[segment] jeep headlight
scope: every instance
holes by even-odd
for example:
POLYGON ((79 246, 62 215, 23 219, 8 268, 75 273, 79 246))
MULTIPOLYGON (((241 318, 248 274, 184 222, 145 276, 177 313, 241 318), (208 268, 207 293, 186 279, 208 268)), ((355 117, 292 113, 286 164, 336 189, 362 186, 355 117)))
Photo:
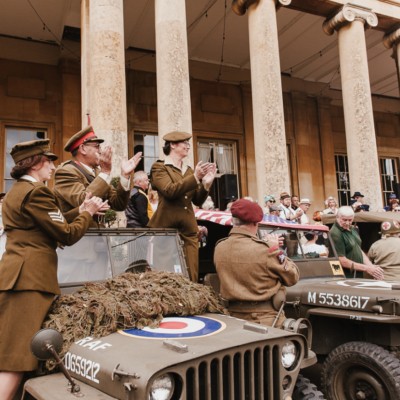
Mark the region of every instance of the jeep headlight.
POLYGON ((174 388, 175 384, 172 374, 165 374, 158 377, 154 380, 150 389, 150 395, 149 400, 170 400, 174 392, 174 388))
POLYGON ((281 361, 284 368, 288 369, 292 368, 294 364, 298 357, 298 351, 296 346, 294 342, 292 341, 287 341, 282 348, 281 357, 281 361))

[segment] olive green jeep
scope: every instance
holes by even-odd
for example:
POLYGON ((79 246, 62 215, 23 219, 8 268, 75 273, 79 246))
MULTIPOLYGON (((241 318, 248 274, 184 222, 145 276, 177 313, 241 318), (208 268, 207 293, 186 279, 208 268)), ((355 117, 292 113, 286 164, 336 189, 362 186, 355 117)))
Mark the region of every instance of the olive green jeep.
MULTIPOLYGON (((346 278, 340 263, 333 243, 329 235, 329 227, 324 225, 305 225, 293 224, 276 217, 259 223, 259 237, 263 238, 267 233, 275 233, 284 236, 283 250, 294 260, 300 271, 300 281, 295 285, 287 289, 286 303, 284 308, 287 318, 306 318, 311 322, 313 333, 311 349, 317 354, 319 362, 318 373, 321 377, 322 390, 328 399, 337 400, 353 400, 357 399, 378 400, 400 400, 400 282, 378 281, 371 279, 346 278)), ((365 213, 356 214, 356 220, 366 251, 373 242, 378 239, 380 223, 385 220, 400 219, 398 213, 365 213)), ((227 216, 219 221, 216 215, 208 215, 200 216, 198 223, 207 226, 213 247, 219 238, 212 236, 217 231, 220 238, 229 234, 231 224, 227 216), (217 222, 218 228, 212 228, 217 222)), ((199 262, 205 272, 209 274, 215 273, 214 267, 211 263, 213 250, 210 248, 202 252, 207 256, 199 262)), ((331 225, 335 220, 334 215, 323 219, 331 225)))
MULTIPOLYGON (((85 336, 74 341, 60 359, 58 353, 65 342, 55 331, 47 329, 38 332, 32 342, 32 351, 41 360, 54 359, 52 372, 39 368, 38 374, 29 378, 24 385, 21 399, 52 400, 84 399, 157 400, 170 400, 177 399, 196 400, 251 399, 258 400, 322 399, 322 395, 309 380, 299 375, 299 370, 316 362, 315 354, 309 350, 306 337, 308 326, 300 323, 303 334, 298 333, 293 325, 288 331, 258 325, 217 313, 207 313, 200 315, 165 315, 157 327, 145 326, 141 328, 121 329, 101 337, 85 336)), ((188 276, 183 256, 182 247, 177 231, 170 229, 122 229, 90 230, 76 245, 59 250, 59 280, 62 292, 71 301, 76 294, 87 287, 91 289, 96 282, 105 282, 128 275, 126 271, 136 274, 138 280, 150 275, 145 272, 163 270, 172 276, 178 274, 188 276)), ((152 301, 150 289, 143 297, 143 301, 152 301)), ((83 307, 90 307, 83 302, 83 307)))

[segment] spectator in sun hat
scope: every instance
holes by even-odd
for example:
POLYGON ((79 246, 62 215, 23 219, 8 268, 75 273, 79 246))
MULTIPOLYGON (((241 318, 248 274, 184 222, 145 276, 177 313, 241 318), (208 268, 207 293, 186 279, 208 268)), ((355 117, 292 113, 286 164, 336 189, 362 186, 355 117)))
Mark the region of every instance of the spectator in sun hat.
POLYGON ((303 211, 299 208, 295 210, 294 211, 291 207, 291 197, 289 193, 287 192, 282 192, 280 195, 280 203, 281 201, 280 208, 280 217, 287 220, 297 222, 303 213, 303 211))
POLYGON ((388 198, 388 205, 384 207, 385 211, 394 211, 399 205, 399 199, 398 199, 396 194, 395 193, 391 193, 388 198))
MULTIPOLYGON (((69 139, 64 147, 64 150, 71 153, 72 158, 59 166, 55 173, 55 185, 54 190, 61 203, 61 208, 64 213, 78 206, 85 197, 87 193, 91 193, 96 196, 108 201, 108 208, 110 207, 116 211, 124 211, 128 203, 130 196, 130 178, 140 160, 142 153, 137 153, 130 159, 121 161, 121 172, 116 189, 111 183, 112 157, 112 148, 108 145, 103 148, 100 147, 104 141, 96 135, 92 126, 88 126, 75 134, 69 139)), ((93 227, 104 226, 101 218, 94 218, 91 225, 93 227)))
POLYGON ((280 211, 279 206, 278 206, 274 204, 270 206, 269 211, 269 215, 270 215, 274 216, 279 217, 280 213, 280 211))
POLYGON ((358 191, 356 191, 351 197, 350 206, 353 208, 354 212, 358 212, 369 211, 369 206, 370 205, 364 204, 364 198, 365 196, 358 191))
POLYGON ((321 212, 325 215, 330 214, 336 215, 338 210, 338 204, 336 200, 333 196, 329 196, 325 201, 325 204, 326 208, 321 212))
POLYGON ((381 239, 373 243, 368 252, 368 256, 374 264, 380 265, 384 272, 384 280, 400 280, 400 223, 396 220, 391 221, 385 221, 381 223, 381 239))
MULTIPOLYGON (((257 235, 258 223, 263 219, 263 212, 259 204, 243 199, 234 202, 231 207, 233 226, 228 238, 220 240, 215 247, 214 256, 214 261, 220 281, 222 297, 229 300, 229 311, 232 316, 265 325, 272 325, 277 317, 279 308, 285 296, 285 287, 294 285, 299 280, 299 273, 297 267, 292 260, 288 259, 279 247, 279 237, 275 234, 268 235, 261 241, 257 235)), ((281 326, 285 318, 282 313, 276 322, 277 328, 281 326)))
POLYGON ((270 207, 274 204, 276 203, 275 197, 272 195, 268 195, 264 196, 264 205, 263 210, 264 214, 269 214, 270 212, 270 207))
POLYGON ((60 294, 57 276, 57 256, 56 249, 58 245, 71 245, 77 242, 85 233, 89 227, 92 216, 104 205, 100 198, 86 196, 80 205, 70 212, 72 222, 68 223, 60 210, 58 201, 52 190, 44 184, 50 179, 55 169, 54 162, 58 157, 50 150, 49 139, 41 139, 16 144, 10 152, 15 164, 10 174, 16 180, 3 201, 3 222, 7 238, 5 251, 0 262, 0 326, 7 329, 2 329, 0 339, 0 399, 12 399, 16 392, 25 372, 37 369, 37 360, 30 351, 30 345, 33 335, 39 330, 56 295, 60 294))
POLYGON ((299 210, 300 208, 303 212, 298 221, 301 224, 309 224, 310 222, 310 220, 308 216, 307 217, 307 212, 309 209, 311 205, 311 203, 310 199, 306 198, 302 198, 299 203, 299 210))

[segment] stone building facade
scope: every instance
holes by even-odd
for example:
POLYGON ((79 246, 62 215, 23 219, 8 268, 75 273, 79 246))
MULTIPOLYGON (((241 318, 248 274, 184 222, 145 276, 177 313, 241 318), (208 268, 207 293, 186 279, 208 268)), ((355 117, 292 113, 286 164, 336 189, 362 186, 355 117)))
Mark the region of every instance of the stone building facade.
MULTIPOLYGON (((123 0, 105 0, 101 2, 82 0, 80 8, 80 58, 62 57, 54 61, 32 62, 23 58, 23 50, 14 56, 8 47, 7 57, 0 57, 0 146, 5 162, 0 165, 0 184, 5 191, 12 182, 7 174, 12 162, 7 152, 14 141, 29 138, 30 132, 51 138, 54 150, 62 160, 69 156, 61 150, 69 137, 90 121, 98 134, 114 147, 115 169, 121 158, 132 155, 135 150, 145 148, 144 169, 148 171, 152 161, 157 158, 162 135, 171 130, 183 130, 193 133, 191 162, 206 158, 219 162, 220 174, 213 193, 222 209, 230 198, 249 195, 262 204, 264 195, 288 191, 313 200, 312 210, 324 209, 324 199, 332 194, 346 204, 352 192, 362 191, 372 209, 381 209, 386 202, 388 193, 399 188, 400 136, 400 102, 398 97, 375 96, 371 94, 365 33, 366 29, 382 30, 382 48, 393 53, 393 61, 399 75, 400 1, 367 0, 350 2, 342 0, 235 0, 228 2, 238 18, 248 18, 250 64, 249 81, 230 83, 193 78, 190 69, 196 67, 188 56, 186 9, 191 4, 182 0, 154 0, 155 60, 153 67, 146 70, 127 67, 123 25, 126 18, 123 0), (320 34, 337 35, 342 90, 321 90, 321 83, 301 80, 281 72, 277 15, 282 7, 325 17, 320 34)), ((11 46, 13 40, 0 36, 0 46, 11 46)))

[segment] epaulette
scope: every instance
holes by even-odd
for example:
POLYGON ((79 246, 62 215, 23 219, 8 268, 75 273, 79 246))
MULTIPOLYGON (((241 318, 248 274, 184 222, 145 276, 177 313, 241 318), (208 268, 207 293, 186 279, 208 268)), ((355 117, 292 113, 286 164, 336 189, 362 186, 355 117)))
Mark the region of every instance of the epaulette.
POLYGON ((216 242, 215 246, 224 241, 228 239, 230 237, 226 237, 221 239, 220 239, 216 242))

